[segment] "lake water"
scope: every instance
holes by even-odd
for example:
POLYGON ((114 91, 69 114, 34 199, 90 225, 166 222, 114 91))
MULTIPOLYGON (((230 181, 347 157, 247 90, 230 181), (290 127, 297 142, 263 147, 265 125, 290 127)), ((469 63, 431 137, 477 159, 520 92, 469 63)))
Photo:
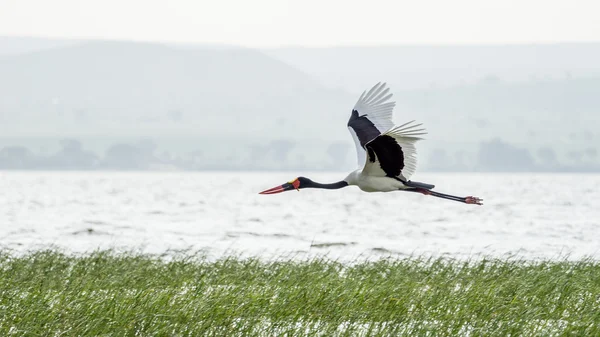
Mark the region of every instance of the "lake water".
MULTIPOLYGON (((416 254, 443 255, 464 258, 484 255, 499 256, 515 255, 525 258, 600 257, 600 174, 417 174, 413 180, 436 184, 436 191, 464 196, 473 195, 484 198, 484 206, 468 205, 408 192, 380 193, 365 193, 353 187, 333 191, 312 189, 271 195, 257 195, 261 191, 295 178, 294 173, 178 172, 30 172, 0 171, 0 246, 17 252, 56 247, 73 253, 109 248, 141 251, 151 253, 171 253, 183 250, 201 251, 213 259, 231 253, 271 258, 292 256, 300 258, 323 255, 344 260, 416 254)), ((301 173, 319 182, 333 182, 345 177, 345 173, 301 173)))

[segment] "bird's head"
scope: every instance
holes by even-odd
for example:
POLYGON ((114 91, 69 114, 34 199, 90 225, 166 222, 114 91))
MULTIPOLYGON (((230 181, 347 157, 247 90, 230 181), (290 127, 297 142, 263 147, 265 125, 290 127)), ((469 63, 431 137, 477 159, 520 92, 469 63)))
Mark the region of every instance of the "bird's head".
POLYGON ((303 188, 310 187, 312 182, 310 179, 303 177, 298 177, 288 182, 283 184, 266 190, 259 193, 260 194, 274 194, 294 190, 299 190, 303 188))

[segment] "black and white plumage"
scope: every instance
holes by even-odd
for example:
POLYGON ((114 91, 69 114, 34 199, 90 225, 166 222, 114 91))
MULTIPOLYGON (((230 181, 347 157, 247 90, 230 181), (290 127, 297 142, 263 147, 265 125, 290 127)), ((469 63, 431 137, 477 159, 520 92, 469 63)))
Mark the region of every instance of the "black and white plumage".
POLYGON ((356 145, 358 164, 358 169, 348 175, 344 180, 331 184, 321 184, 304 177, 297 178, 285 184, 261 192, 261 194, 273 194, 295 189, 299 190, 303 188, 337 189, 356 184, 361 190, 368 192, 387 192, 401 190, 415 192, 470 204, 481 204, 482 200, 475 197, 459 197, 440 193, 433 191, 434 185, 410 181, 411 176, 415 173, 417 164, 416 142, 421 140, 421 136, 426 134, 425 129, 413 121, 397 126, 392 121, 395 102, 390 100, 393 95, 384 83, 378 83, 369 90, 364 92, 353 107, 347 125, 356 145))
POLYGON ((391 101, 392 95, 384 83, 379 83, 368 91, 363 92, 353 109, 347 125, 355 142, 359 166, 362 170, 356 172, 357 185, 367 191, 387 189, 394 190, 404 188, 405 184, 415 172, 417 160, 415 143, 426 133, 423 128, 419 128, 422 124, 414 124, 414 121, 395 127, 392 119, 395 102, 391 101), (400 184, 393 183, 390 185, 389 179, 381 180, 391 186, 385 187, 375 181, 380 177, 395 178, 400 184))

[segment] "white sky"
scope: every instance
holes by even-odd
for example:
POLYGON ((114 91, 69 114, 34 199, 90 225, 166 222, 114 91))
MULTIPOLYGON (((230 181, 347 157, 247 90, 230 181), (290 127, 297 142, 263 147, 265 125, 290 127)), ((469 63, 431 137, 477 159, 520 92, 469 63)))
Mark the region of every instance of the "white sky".
POLYGON ((360 0, 299 0, 295 1, 273 0, 53 0, 0 0, 0 35, 125 39, 156 41, 213 43, 263 47, 298 45, 309 46, 402 44, 462 44, 535 43, 600 41, 600 0, 360 0))

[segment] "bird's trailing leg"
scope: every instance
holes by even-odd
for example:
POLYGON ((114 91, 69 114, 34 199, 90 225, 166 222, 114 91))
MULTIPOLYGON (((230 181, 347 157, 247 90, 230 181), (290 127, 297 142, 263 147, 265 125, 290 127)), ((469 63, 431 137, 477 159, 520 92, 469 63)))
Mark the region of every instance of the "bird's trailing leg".
POLYGON ((445 199, 450 200, 461 202, 468 204, 472 204, 483 205, 483 199, 476 197, 471 196, 463 197, 455 196, 441 193, 426 189, 422 188, 414 188, 407 191, 411 191, 421 193, 425 195, 429 195, 445 199))

